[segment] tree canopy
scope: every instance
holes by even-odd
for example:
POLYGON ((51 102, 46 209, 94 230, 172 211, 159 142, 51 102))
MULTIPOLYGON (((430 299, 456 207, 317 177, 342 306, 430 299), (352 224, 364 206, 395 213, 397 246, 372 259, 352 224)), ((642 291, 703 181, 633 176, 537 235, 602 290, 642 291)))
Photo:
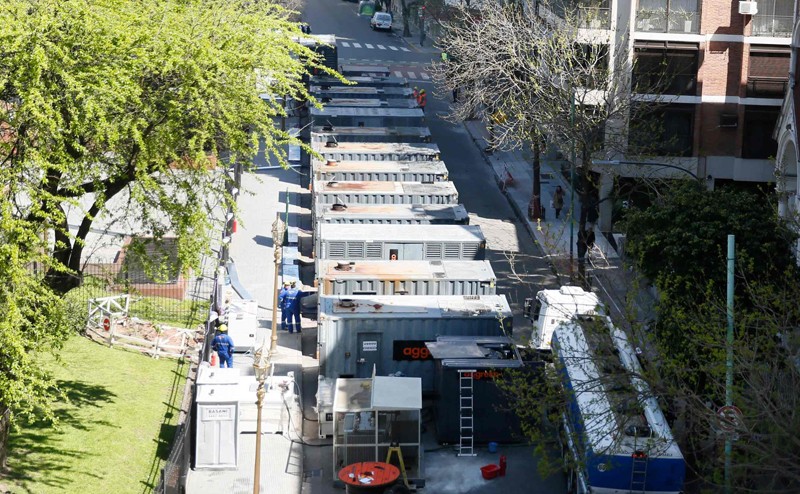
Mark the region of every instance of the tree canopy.
POLYGON ((716 410, 726 401, 726 246, 728 233, 736 236, 736 251, 732 395, 734 404, 744 413, 734 450, 733 481, 737 489, 750 489, 761 492, 795 492, 800 484, 800 461, 795 444, 798 423, 796 398, 800 393, 800 365, 797 334, 800 318, 796 301, 800 293, 791 246, 796 236, 778 217, 769 198, 731 188, 708 191, 693 183, 669 188, 651 207, 629 210, 625 220, 626 251, 638 269, 653 281, 659 292, 658 318, 649 335, 659 357, 659 391, 668 398, 679 422, 683 424, 680 435, 685 454, 693 458, 698 473, 711 483, 721 483, 722 464, 713 450, 723 436, 716 410))
POLYGON ((247 167, 260 146, 281 159, 285 158, 282 144, 292 139, 274 123, 283 112, 279 97, 309 98, 300 78, 308 67, 321 67, 315 54, 295 40, 303 35, 289 12, 274 2, 239 0, 8 0, 0 6, 0 119, 2 134, 0 141, 0 287, 0 370, 0 405, 33 411, 47 402, 32 351, 57 347, 68 327, 57 295, 79 284, 86 238, 92 228, 104 229, 115 221, 126 221, 139 236, 155 238, 176 237, 181 266, 196 266, 200 253, 209 250, 210 236, 225 205, 231 202, 222 183, 229 179, 223 171, 236 161, 247 167))

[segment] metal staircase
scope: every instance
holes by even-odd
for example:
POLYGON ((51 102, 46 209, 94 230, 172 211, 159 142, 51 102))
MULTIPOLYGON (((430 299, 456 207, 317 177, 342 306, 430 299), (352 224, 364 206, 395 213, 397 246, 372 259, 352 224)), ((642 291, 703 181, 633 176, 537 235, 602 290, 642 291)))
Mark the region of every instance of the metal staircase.
POLYGON ((460 435, 458 456, 476 456, 474 449, 474 426, 473 377, 476 371, 463 369, 458 371, 459 375, 459 429, 460 435))

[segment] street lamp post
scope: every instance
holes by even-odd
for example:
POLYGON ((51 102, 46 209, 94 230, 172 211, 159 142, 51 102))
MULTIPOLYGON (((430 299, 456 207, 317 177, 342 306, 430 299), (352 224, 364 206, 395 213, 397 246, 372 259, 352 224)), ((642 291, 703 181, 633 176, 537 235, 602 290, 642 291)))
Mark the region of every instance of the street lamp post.
POLYGON ((274 253, 274 279, 273 286, 274 290, 273 301, 272 325, 271 336, 270 352, 274 352, 277 346, 277 333, 278 293, 278 280, 282 255, 282 248, 286 227, 278 215, 272 226, 272 233, 274 253))
POLYGON ((272 234, 274 253, 274 290, 272 324, 270 343, 268 351, 266 345, 266 338, 263 339, 259 348, 254 354, 254 368, 258 384, 257 397, 257 428, 254 475, 253 494, 259 494, 260 488, 261 444, 262 416, 263 400, 266 392, 265 387, 265 380, 270 371, 271 363, 277 347, 278 278, 282 256, 282 247, 286 229, 285 225, 278 215, 272 226, 272 234))
POLYGON ((260 347, 255 353, 254 358, 254 367, 258 384, 257 393, 257 429, 255 458, 254 475, 253 494, 260 494, 260 488, 261 445, 263 400, 266 393, 265 386, 265 382, 269 369, 271 353, 269 354, 265 353, 266 346, 264 341, 260 347))

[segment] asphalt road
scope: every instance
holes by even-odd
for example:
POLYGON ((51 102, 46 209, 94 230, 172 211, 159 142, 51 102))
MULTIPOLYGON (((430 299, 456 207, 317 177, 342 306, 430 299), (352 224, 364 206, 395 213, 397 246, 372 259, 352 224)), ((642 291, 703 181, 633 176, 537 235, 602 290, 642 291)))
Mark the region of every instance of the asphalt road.
MULTIPOLYGON (((540 248, 534 243, 494 181, 492 171, 462 124, 453 124, 443 119, 449 108, 448 100, 439 97, 425 67, 441 57, 430 49, 422 51, 404 41, 397 33, 373 32, 369 26, 369 18, 357 16, 357 4, 340 0, 321 0, 309 6, 303 17, 315 34, 336 34, 340 63, 363 63, 388 66, 395 75, 407 78, 415 85, 429 92, 426 120, 434 141, 438 144, 452 180, 458 189, 460 199, 470 213, 471 224, 480 225, 487 239, 487 255, 498 278, 498 292, 507 296, 514 312, 514 338, 521 342, 530 338, 531 324, 522 317, 524 298, 534 296, 539 289, 557 287, 557 280, 540 248)), ((313 494, 333 492, 326 480, 330 450, 324 446, 311 446, 303 449, 309 478, 304 485, 303 493, 313 494)), ((532 484, 516 486, 527 492, 559 493, 564 491, 559 478, 537 479, 532 484), (531 491, 530 485, 538 486, 531 491)), ((308 391, 316 388, 316 375, 304 372, 304 401, 314 403, 308 391)), ((465 487, 460 474, 453 492, 491 492, 493 486, 476 487, 474 491, 465 487)), ((315 346, 311 336, 304 331, 303 354, 311 355, 315 346)), ((463 472, 463 462, 454 461, 452 465, 446 462, 440 464, 454 472, 463 472)), ((305 429, 308 439, 313 445, 313 422, 308 422, 305 429)), ((523 464, 533 466, 532 458, 526 455, 523 464)), ((448 492, 440 486, 430 485, 441 492, 448 492)), ((508 492, 522 492, 512 487, 508 492)), ((536 475, 533 467, 529 473, 536 475)))

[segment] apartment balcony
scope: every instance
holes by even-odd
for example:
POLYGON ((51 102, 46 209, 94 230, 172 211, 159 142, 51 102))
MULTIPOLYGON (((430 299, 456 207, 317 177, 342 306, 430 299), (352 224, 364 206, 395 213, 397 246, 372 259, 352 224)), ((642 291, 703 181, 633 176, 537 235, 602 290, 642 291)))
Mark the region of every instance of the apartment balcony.
POLYGON ((700 13, 696 11, 677 10, 661 9, 638 9, 636 17, 636 30, 640 32, 679 33, 695 34, 700 32, 700 13))
POLYGON ((793 19, 791 15, 763 15, 759 13, 752 17, 752 36, 783 37, 791 37, 793 26, 793 19))
POLYGON ((783 99, 786 93, 788 86, 788 82, 787 78, 763 77, 749 77, 746 86, 746 97, 753 97, 779 99, 783 99))

